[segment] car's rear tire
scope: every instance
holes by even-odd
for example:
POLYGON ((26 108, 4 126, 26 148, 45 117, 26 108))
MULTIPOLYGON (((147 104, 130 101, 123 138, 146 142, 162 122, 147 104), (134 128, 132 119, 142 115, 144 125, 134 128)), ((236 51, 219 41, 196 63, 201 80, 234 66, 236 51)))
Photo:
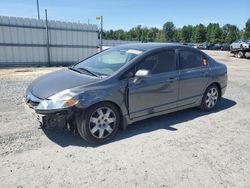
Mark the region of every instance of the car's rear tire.
POLYGON ((201 102, 200 109, 204 111, 209 111, 213 109, 217 103, 219 99, 220 95, 220 92, 218 86, 215 84, 213 84, 209 86, 206 90, 204 94, 201 102))
POLYGON ((102 102, 92 106, 85 111, 85 113, 82 113, 78 118, 77 125, 77 129, 81 137, 87 141, 87 142, 95 144, 102 144, 111 139, 116 133, 119 127, 120 123, 120 115, 119 111, 116 106, 110 103, 106 102, 102 102))

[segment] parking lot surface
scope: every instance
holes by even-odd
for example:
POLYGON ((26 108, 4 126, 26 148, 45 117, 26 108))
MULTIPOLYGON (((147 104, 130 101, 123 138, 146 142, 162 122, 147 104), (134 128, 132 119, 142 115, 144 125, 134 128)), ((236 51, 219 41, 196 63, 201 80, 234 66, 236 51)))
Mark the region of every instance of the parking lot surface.
POLYGON ((37 77, 46 73, 61 68, 22 68, 0 69, 0 187, 110 187, 195 187, 250 187, 250 60, 233 58, 228 52, 208 51, 210 55, 228 66, 228 85, 226 93, 214 111, 207 113, 195 108, 169 114, 135 123, 125 131, 120 131, 112 141, 104 145, 98 146, 89 145, 78 136, 71 133, 54 129, 40 129, 35 115, 25 109, 22 98, 28 84, 37 77))

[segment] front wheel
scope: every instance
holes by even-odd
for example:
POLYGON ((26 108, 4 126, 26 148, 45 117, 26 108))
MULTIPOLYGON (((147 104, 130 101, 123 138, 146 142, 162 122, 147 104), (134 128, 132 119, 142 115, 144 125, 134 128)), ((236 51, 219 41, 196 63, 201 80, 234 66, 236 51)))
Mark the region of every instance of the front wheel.
POLYGON ((206 90, 203 96, 202 101, 200 107, 203 111, 209 111, 213 109, 217 103, 219 99, 219 90, 218 85, 217 87, 214 83, 213 85, 209 86, 206 90))
POLYGON ((237 54, 238 59, 239 58, 241 58, 245 57, 245 53, 241 51, 240 50, 237 54))
POLYGON ((113 105, 109 103, 99 103, 87 109, 86 113, 85 114, 80 116, 77 124, 77 128, 79 133, 81 137, 87 141, 87 142, 97 144, 101 144, 107 141, 113 137, 116 133, 118 129, 120 122, 120 115, 118 109, 113 105))

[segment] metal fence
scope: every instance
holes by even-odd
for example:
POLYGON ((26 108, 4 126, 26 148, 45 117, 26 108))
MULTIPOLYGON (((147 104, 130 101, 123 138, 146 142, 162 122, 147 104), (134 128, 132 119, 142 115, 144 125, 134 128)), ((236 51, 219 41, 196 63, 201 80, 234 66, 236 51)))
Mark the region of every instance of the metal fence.
POLYGON ((71 64, 87 57, 97 52, 97 48, 99 44, 98 39, 98 30, 97 25, 66 22, 56 21, 51 21, 32 19, 0 16, 0 66, 46 66, 50 65, 53 66, 71 64))
POLYGON ((131 41, 117 40, 103 40, 103 46, 115 46, 124 44, 133 43, 140 43, 140 41, 131 41))

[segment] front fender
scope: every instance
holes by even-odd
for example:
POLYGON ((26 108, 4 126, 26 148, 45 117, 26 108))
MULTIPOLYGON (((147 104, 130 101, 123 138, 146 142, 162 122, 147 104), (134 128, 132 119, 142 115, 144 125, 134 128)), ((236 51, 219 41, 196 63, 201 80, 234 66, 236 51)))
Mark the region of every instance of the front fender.
POLYGON ((76 107, 81 109, 85 109, 91 106, 100 102, 110 102, 115 104, 119 107, 122 114, 124 116, 128 114, 128 110, 126 106, 125 99, 125 92, 126 84, 116 83, 118 84, 114 84, 108 85, 104 87, 88 88, 87 91, 83 92, 84 93, 79 94, 78 99, 79 101, 76 107))

